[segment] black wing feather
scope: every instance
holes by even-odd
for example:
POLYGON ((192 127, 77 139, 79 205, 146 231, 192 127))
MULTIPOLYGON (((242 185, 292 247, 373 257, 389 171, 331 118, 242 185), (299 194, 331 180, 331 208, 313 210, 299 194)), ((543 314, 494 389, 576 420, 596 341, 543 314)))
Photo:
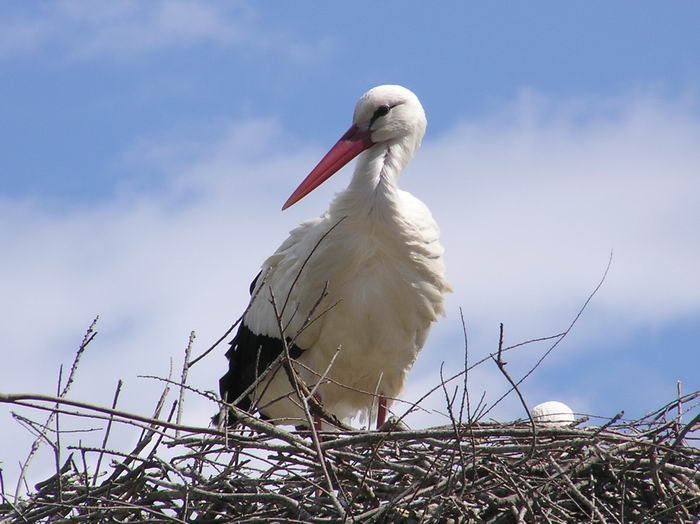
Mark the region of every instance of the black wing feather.
MULTIPOLYGON (((226 355, 229 362, 228 372, 219 381, 219 387, 221 398, 226 401, 231 402, 239 398, 257 379, 264 370, 274 362, 284 349, 281 339, 274 337, 254 333, 248 326, 244 317, 226 355)), ((250 411, 252 399, 247 395, 236 404, 237 407, 246 411, 250 411)), ((302 354, 304 350, 291 343, 289 350, 291 358, 296 359, 302 354)), ((260 276, 260 272, 253 281, 250 287, 251 295, 260 276)))

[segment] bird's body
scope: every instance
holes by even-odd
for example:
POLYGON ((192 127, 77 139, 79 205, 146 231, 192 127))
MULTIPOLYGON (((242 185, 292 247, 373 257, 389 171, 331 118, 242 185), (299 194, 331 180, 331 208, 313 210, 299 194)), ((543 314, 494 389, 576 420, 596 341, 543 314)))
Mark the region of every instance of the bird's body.
MULTIPOLYGON (((354 127, 366 133, 357 140, 367 140, 348 189, 338 194, 323 217, 303 222, 262 266, 261 273, 251 290, 256 295, 227 354, 231 368, 221 381, 221 393, 229 401, 235 401, 255 380, 257 375, 282 351, 281 328, 292 343, 290 354, 296 361, 296 371, 311 390, 324 377, 315 394, 326 410, 343 420, 360 412, 372 418, 381 404, 378 399, 394 399, 401 393, 408 373, 426 339, 431 324, 443 313, 443 294, 450 289, 445 277, 438 228, 425 204, 398 187, 399 176, 419 146, 426 126, 421 104, 411 92, 398 86, 381 86, 368 92, 357 104, 354 127), (392 120, 385 118, 381 127, 376 122, 392 110, 407 120, 387 129, 392 120)), ((251 405, 277 423, 298 425, 306 419, 284 369, 269 373, 239 405, 247 410, 251 405)), ((300 186, 303 196, 319 184, 317 174, 312 188, 300 186)), ((340 168, 333 164, 331 173, 340 168)))

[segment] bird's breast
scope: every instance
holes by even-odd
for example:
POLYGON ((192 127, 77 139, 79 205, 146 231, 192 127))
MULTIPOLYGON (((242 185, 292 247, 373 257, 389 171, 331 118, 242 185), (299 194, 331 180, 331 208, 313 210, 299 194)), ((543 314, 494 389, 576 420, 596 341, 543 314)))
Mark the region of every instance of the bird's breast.
MULTIPOLYGON (((324 301, 330 308, 319 321, 318 340, 313 344, 326 359, 341 346, 340 362, 353 369, 356 363, 366 368, 368 360, 375 361, 381 369, 389 360, 396 369, 405 370, 413 363, 420 348, 416 341, 417 330, 425 328, 434 320, 442 304, 432 303, 425 291, 425 264, 405 245, 403 252, 395 246, 388 246, 369 233, 363 237, 359 235, 334 247, 334 263, 319 267, 315 277, 325 273, 323 280, 327 285, 328 295, 324 301)), ((320 280, 314 285, 321 286, 320 280)))

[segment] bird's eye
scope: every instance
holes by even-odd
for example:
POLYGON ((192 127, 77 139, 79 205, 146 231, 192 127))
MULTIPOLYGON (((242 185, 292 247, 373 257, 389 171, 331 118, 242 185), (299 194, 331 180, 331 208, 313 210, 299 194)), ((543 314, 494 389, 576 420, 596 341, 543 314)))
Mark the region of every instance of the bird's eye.
POLYGON ((375 119, 387 115, 391 108, 387 105, 382 105, 376 109, 373 115, 373 119, 375 119))
POLYGON ((384 116, 388 114, 390 110, 393 106, 386 105, 382 105, 377 108, 374 113, 370 121, 369 127, 371 128, 375 121, 379 118, 384 116))

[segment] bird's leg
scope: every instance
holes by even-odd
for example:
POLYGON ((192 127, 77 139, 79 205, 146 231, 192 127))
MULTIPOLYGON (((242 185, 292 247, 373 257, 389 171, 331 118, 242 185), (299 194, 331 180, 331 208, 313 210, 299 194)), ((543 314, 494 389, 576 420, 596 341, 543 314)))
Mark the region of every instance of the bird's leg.
MULTIPOLYGON (((314 428, 318 434, 322 429, 322 422, 321 417, 317 415, 313 415, 313 420, 314 428)), ((313 396, 314 398, 318 404, 322 404, 321 399, 317 392, 313 396)))
POLYGON ((380 396, 378 405, 377 420, 377 429, 381 428, 384 424, 386 420, 387 408, 387 400, 384 396, 380 396))

